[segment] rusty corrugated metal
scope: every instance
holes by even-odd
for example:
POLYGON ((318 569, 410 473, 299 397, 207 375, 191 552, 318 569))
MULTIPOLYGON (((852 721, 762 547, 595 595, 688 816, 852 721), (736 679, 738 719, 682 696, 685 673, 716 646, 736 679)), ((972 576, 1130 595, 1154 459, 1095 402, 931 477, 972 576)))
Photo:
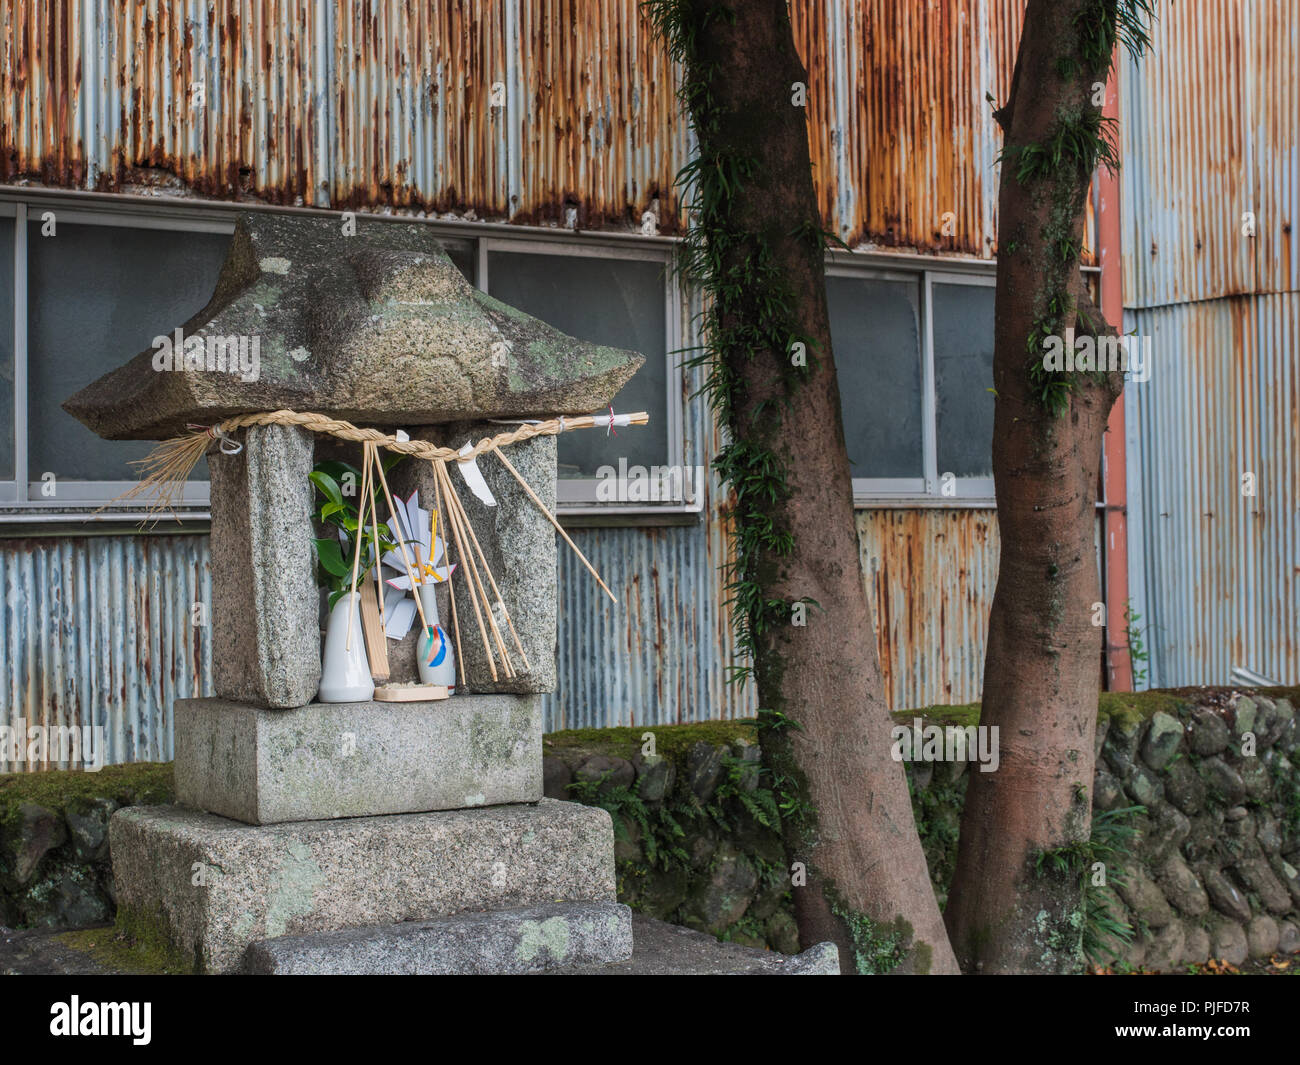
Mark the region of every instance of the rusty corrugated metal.
POLYGON ((1300 98, 1294 70, 1300 57, 1300 25, 1284 5, 1250 3, 1243 0, 1206 0, 1194 11, 1164 8, 1152 34, 1153 50, 1136 63, 1125 59, 1121 87, 1121 125, 1123 145, 1124 306, 1147 307, 1254 292, 1295 291, 1300 285, 1295 228, 1300 219, 1300 184, 1297 180, 1297 151, 1300 147, 1300 98), (1255 215, 1256 237, 1243 234, 1247 211, 1255 215))
POLYGON ((988 617, 997 578, 999 543, 995 511, 930 508, 905 510, 868 509, 857 514, 861 563, 875 617, 877 645, 886 694, 891 710, 978 700, 981 690, 988 617))
POLYGON ((991 255, 995 249, 997 174, 994 162, 1002 141, 985 94, 1002 103, 1008 91, 1023 4, 1008 0, 957 0, 943 4, 902 4, 887 0, 824 0, 831 34, 813 34, 803 44, 805 56, 816 52, 820 40, 842 45, 843 72, 834 94, 838 139, 843 143, 842 158, 816 158, 819 172, 835 175, 839 232, 846 241, 991 255), (952 212, 953 234, 943 234, 944 214, 952 212))
MULTIPOLYGON (((689 133, 675 101, 676 72, 636 0, 496 0, 475 6, 399 0, 13 0, 0 43, 0 181, 29 177, 49 185, 114 191, 152 185, 201 196, 332 207, 400 208, 562 224, 635 227, 653 209, 661 233, 680 233, 681 216, 671 182, 690 151, 689 133)), ((1023 5, 1012 0, 955 0, 950 4, 896 4, 880 0, 799 0, 791 6, 796 40, 809 70, 808 117, 815 178, 825 224, 849 242, 984 255, 994 252, 999 134, 985 95, 1006 99, 1023 5), (945 212, 951 212, 953 233, 943 234, 945 212)))
POLYGON ((1300 273, 1294 232, 1299 214, 1300 95, 1294 74, 1300 59, 1300 27, 1285 7, 1234 0, 1206 0, 1190 18, 1180 9, 1164 11, 1153 33, 1153 51, 1139 62, 1124 61, 1122 84, 1124 329, 1150 339, 1153 368, 1149 382, 1129 385, 1128 410, 1139 422, 1130 435, 1130 472, 1137 475, 1139 500, 1130 485, 1130 514, 1139 506, 1131 555, 1146 567, 1138 587, 1151 655, 1150 685, 1231 684, 1234 665, 1286 682, 1300 677, 1300 655, 1295 632, 1300 613, 1300 368, 1300 273), (1242 493, 1245 474, 1254 475, 1256 496, 1242 493), (1243 232, 1245 212, 1254 214, 1255 237, 1243 232))
POLYGON ((1300 369, 1300 293, 1229 298, 1126 312, 1126 327, 1153 339, 1156 367, 1149 382, 1132 386, 1140 423, 1145 608, 1152 686, 1232 683, 1231 668, 1241 665, 1285 684, 1300 680, 1300 651, 1296 631, 1300 615, 1300 369), (1243 494, 1243 474, 1254 474, 1256 495, 1243 494))
POLYGON ((564 223, 567 205, 577 209, 577 222, 583 229, 621 223, 641 226, 640 208, 654 206, 660 230, 675 233, 680 226, 673 187, 676 172, 687 161, 689 148, 685 125, 678 120, 677 73, 642 9, 641 0, 606 0, 578 5, 568 0, 534 0, 518 4, 518 47, 515 55, 523 94, 520 122, 520 182, 526 204, 512 214, 516 222, 564 223))
MULTIPOLYGON (((210 566, 207 536, 141 536, 137 535, 0 540, 0 722, 12 728, 18 719, 30 726, 103 726, 109 762, 171 759, 173 699, 210 694, 210 627, 193 625, 192 603, 208 603, 210 566)), ((8 762, 0 750, 0 772, 32 770, 51 766, 8 762)))

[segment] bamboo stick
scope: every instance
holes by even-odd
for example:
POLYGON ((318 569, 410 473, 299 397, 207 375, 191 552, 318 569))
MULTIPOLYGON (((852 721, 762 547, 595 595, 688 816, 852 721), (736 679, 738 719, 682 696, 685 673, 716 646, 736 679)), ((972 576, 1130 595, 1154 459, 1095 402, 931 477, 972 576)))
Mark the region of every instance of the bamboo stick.
MULTIPOLYGON (((526 669, 531 672, 531 668, 507 607, 496 583, 483 551, 459 496, 454 496, 454 504, 464 525, 467 530, 488 578, 497 602, 500 606, 506 622, 526 669)), ((451 476, 447 473, 449 485, 451 476)))
MULTIPOLYGON (((484 648, 492 678, 496 682, 499 678, 476 595, 472 576, 473 562, 467 555, 458 525, 454 518, 450 502, 448 502, 447 511, 452 530, 457 546, 458 558, 466 572, 465 578, 471 603, 483 642, 484 648)), ((435 476, 446 481, 445 472, 438 460, 435 460, 435 476)))
MULTIPOLYGON (((456 651, 456 666, 458 681, 462 686, 465 682, 463 662, 456 604, 450 555, 451 542, 448 536, 446 520, 444 522, 444 542, 446 546, 445 556, 447 561, 450 610, 452 614, 456 651)), ((432 462, 435 498, 435 514, 442 511, 440 482, 433 462, 432 462)))
MULTIPOLYGON (((441 474, 447 479, 444 486, 449 498, 449 510, 454 511, 456 519, 478 552, 478 556, 494 590, 496 586, 489 567, 478 543, 469 518, 454 490, 450 477, 444 466, 441 474)), ((508 651, 496 621, 494 612, 484 589, 476 567, 475 574, 492 627, 505 668, 508 677, 516 676, 515 671, 509 661, 508 651)))
MULTIPOLYGON (((375 577, 375 588, 381 625, 386 622, 385 597, 382 579, 382 565, 380 559, 380 544, 378 527, 377 510, 374 488, 375 483, 373 476, 369 480, 369 486, 368 498, 372 522, 372 529, 374 542, 373 547, 374 556, 373 561, 373 566, 375 577)), ((366 447, 373 451, 375 445, 367 443, 366 447)), ((363 450, 363 462, 368 472, 369 466, 365 461, 363 450)))
POLYGON ((404 526, 397 516, 397 511, 383 469, 381 460, 376 452, 372 457, 374 464, 374 469, 378 476, 388 503, 392 520, 396 525, 398 547, 405 567, 412 582, 412 592, 425 633, 430 629, 418 590, 419 576, 411 565, 405 548, 404 526))
MULTIPOLYGON (((501 656, 504 670, 508 679, 516 675, 510 663, 505 643, 502 637, 472 554, 466 546, 465 552, 468 559, 470 572, 487 616, 489 626, 501 656)), ((468 542, 466 531, 469 523, 456 495, 445 464, 439 468, 439 475, 443 480, 443 490, 448 499, 448 512, 456 524, 460 535, 468 542)))
MULTIPOLYGON (((366 487, 369 482, 369 464, 365 463, 363 458, 363 480, 360 504, 358 510, 357 528, 353 531, 354 543, 354 559, 352 569, 352 577, 349 596, 356 594, 357 590, 359 562, 366 510, 366 487)), ((353 626, 353 610, 349 608, 345 650, 350 652, 353 626)), ((364 453, 368 453, 370 445, 366 444, 364 453)))
POLYGON ((561 526, 557 520, 498 447, 494 445, 491 449, 561 536, 613 602, 617 604, 618 600, 589 561, 561 526))

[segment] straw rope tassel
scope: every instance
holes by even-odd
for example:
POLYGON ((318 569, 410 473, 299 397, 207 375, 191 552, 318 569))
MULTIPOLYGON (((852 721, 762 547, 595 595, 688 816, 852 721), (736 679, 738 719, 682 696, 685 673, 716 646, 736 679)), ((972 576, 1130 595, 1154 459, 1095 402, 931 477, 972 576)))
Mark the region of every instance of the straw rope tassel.
MULTIPOLYGON (((500 607, 505 620, 524 665, 526 671, 532 671, 521 641, 514 626, 509 610, 504 601, 466 511, 458 496, 454 494, 454 504, 458 509, 464 525, 468 532, 488 579, 497 603, 500 607)), ((444 468, 444 472, 450 481, 450 475, 444 468)))

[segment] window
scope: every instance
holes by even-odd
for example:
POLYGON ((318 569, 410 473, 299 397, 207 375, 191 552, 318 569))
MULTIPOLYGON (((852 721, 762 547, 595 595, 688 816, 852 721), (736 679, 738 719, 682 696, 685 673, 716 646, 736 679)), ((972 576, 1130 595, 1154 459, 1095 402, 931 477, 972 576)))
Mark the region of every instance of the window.
POLYGON ((557 441, 558 502, 569 511, 623 506, 642 511, 656 509, 699 510, 703 499, 694 498, 692 477, 665 477, 654 501, 632 500, 624 504, 598 502, 597 485, 602 468, 612 471, 677 467, 684 462, 680 417, 681 374, 668 352, 681 346, 673 327, 677 317, 676 287, 668 281, 669 253, 655 250, 608 248, 492 239, 485 250, 485 275, 478 283, 494 296, 581 340, 640 352, 646 361, 613 401, 618 413, 646 410, 651 417, 648 425, 623 432, 615 444, 599 430, 560 436, 557 441))
MULTIPOLYGON (((0 351, 0 404, 6 412, 0 431, 0 502, 39 515, 93 509, 123 492, 138 477, 130 462, 147 454, 152 444, 142 441, 107 442, 96 436, 60 408, 64 398, 148 348, 154 336, 171 330, 202 308, 213 293, 234 221, 166 214, 156 216, 37 203, 0 203, 0 322, 4 322, 0 351)), ((201 464, 185 494, 187 504, 206 506, 206 467, 201 464)))
POLYGON ((992 380, 994 279, 991 273, 908 272, 849 267, 842 259, 828 267, 827 293, 830 324, 855 501, 926 499, 993 500, 991 453, 993 407, 992 380))

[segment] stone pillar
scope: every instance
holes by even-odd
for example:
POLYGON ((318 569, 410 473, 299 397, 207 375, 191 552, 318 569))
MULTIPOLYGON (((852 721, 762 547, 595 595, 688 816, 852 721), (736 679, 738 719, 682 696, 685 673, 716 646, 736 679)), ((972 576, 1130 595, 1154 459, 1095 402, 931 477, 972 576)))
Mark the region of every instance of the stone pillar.
POLYGON ((207 456, 211 475, 212 641, 214 687, 218 696, 266 708, 302 707, 316 698, 321 673, 319 615, 320 596, 315 582, 311 519, 313 490, 309 478, 313 463, 313 434, 299 428, 273 425, 246 429, 243 451, 231 456, 214 450, 207 456))

